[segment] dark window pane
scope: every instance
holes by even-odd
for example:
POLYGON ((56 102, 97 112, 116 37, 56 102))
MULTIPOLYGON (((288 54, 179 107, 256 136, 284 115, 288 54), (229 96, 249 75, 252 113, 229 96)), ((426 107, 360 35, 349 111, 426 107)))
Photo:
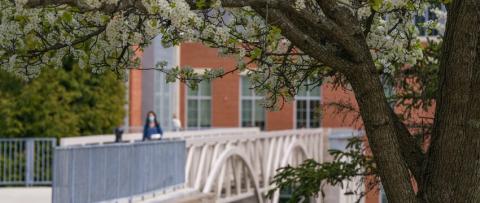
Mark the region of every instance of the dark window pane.
POLYGON ((209 81, 205 81, 205 80, 199 83, 200 96, 211 96, 211 82, 209 81))
POLYGON ((298 90, 297 96, 307 96, 307 88, 306 87, 302 85, 298 90))
POLYGON ((263 121, 256 121, 255 123, 255 127, 259 127, 261 131, 262 130, 265 130, 265 122, 263 121))
POLYGON ((252 90, 250 88, 250 84, 249 80, 247 76, 242 76, 241 79, 241 90, 242 96, 252 96, 252 90))
POLYGON ((190 96, 197 96, 198 94, 198 86, 197 89, 194 90, 188 87, 186 87, 187 89, 187 95, 190 96))
POLYGON ((187 111, 187 126, 190 127, 197 127, 198 121, 198 110, 197 101, 195 100, 188 100, 187 111))
POLYGON ((211 125, 211 104, 210 100, 200 100, 200 110, 199 108, 200 114, 200 127, 210 127, 211 125))
POLYGON ((265 119, 265 109, 263 105, 260 101, 261 100, 255 100, 255 121, 264 121, 265 119))
POLYGON ((265 111, 266 111, 261 101, 262 100, 255 100, 255 121, 254 125, 262 130, 264 130, 265 122, 265 111))
POLYGON ((309 125, 310 123, 310 128, 316 128, 320 127, 320 122, 321 110, 320 101, 318 100, 311 100, 310 103, 309 116, 310 114, 310 120, 309 125))
POLYGON ((242 126, 245 127, 251 127, 252 125, 252 110, 253 112, 252 105, 252 101, 250 100, 242 100, 241 107, 241 116, 242 126))
POLYGON ((310 92, 310 96, 319 97, 320 97, 320 92, 321 94, 320 90, 320 86, 315 86, 317 87, 312 88, 310 92))
POLYGON ((307 127, 307 115, 306 108, 307 104, 305 100, 297 100, 296 105, 296 111, 297 109, 296 118, 296 124, 297 128, 303 128, 307 127))

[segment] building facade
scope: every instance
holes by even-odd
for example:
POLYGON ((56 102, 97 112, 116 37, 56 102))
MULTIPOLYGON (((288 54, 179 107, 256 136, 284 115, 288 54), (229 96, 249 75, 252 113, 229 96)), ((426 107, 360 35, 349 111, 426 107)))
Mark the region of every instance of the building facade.
POLYGON ((172 119, 174 115, 179 118, 184 129, 224 128, 233 127, 258 127, 263 130, 277 130, 297 128, 334 127, 350 127, 359 125, 354 123, 354 115, 338 115, 335 109, 326 104, 342 101, 355 104, 351 91, 340 89, 335 89, 327 83, 309 90, 304 89, 300 90, 294 101, 285 103, 279 111, 270 111, 265 109, 262 102, 263 96, 256 93, 251 87, 250 81, 244 73, 235 72, 211 81, 202 81, 194 91, 178 81, 174 83, 166 83, 166 75, 162 71, 149 70, 162 60, 168 62, 167 67, 191 67, 200 73, 207 69, 213 69, 222 68, 226 71, 234 69, 236 63, 233 57, 219 57, 216 49, 209 48, 199 43, 184 43, 178 46, 170 48, 163 48, 157 38, 153 44, 142 53, 138 53, 138 57, 142 57, 142 70, 134 70, 130 71, 129 90, 129 112, 128 127, 133 131, 137 131, 142 128, 146 115, 150 110, 155 112, 162 127, 169 131, 172 127, 172 119))

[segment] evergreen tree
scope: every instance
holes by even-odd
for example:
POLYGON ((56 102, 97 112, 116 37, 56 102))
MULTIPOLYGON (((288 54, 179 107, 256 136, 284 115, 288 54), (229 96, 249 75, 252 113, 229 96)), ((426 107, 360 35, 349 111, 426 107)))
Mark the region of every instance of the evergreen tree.
POLYGON ((91 74, 91 71, 80 69, 76 66, 66 68, 50 69, 41 72, 40 76, 30 81, 26 81, 4 71, 0 71, 0 121, 0 137, 60 137, 111 133, 114 127, 121 124, 125 115, 125 87, 122 81, 118 79, 114 73, 108 71, 100 74, 91 74))

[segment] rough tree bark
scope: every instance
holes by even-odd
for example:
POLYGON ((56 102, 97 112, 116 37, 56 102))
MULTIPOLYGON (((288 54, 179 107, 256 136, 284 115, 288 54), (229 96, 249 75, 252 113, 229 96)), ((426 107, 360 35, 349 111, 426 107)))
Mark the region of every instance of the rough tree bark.
POLYGON ((431 146, 429 150, 425 174, 426 180, 424 186, 425 192, 424 196, 430 202, 480 202, 480 68, 480 2, 476 0, 454 0, 453 4, 449 7, 448 18, 439 73, 440 83, 431 146))

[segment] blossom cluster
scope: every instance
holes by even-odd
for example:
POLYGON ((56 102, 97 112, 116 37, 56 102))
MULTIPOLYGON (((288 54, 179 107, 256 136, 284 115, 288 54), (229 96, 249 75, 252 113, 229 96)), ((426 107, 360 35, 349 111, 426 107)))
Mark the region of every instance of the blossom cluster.
MULTIPOLYGON (((311 85, 317 85, 322 81, 317 78, 336 74, 333 68, 323 66, 322 62, 305 54, 297 48, 282 34, 282 30, 255 13, 251 7, 233 8, 223 8, 220 0, 201 9, 191 9, 191 1, 179 0, 141 0, 142 8, 134 6, 111 12, 102 12, 101 6, 107 4, 119 4, 121 0, 77 0, 79 8, 65 5, 36 8, 22 8, 28 0, 18 0, 14 2, 7 0, 0 0, 1 13, 0 18, 0 68, 15 73, 28 79, 36 76, 42 68, 54 68, 61 67, 67 59, 72 59, 78 67, 91 67, 95 71, 113 70, 121 73, 127 68, 135 67, 139 60, 133 60, 135 51, 140 50, 149 45, 156 36, 161 35, 163 46, 174 46, 185 41, 198 40, 209 46, 218 48, 220 55, 235 55, 240 72, 249 69, 249 74, 257 87, 262 87, 265 92, 276 92, 272 97, 280 96, 292 97, 301 85, 305 85, 305 81, 315 81, 311 85)), ((445 12, 441 9, 431 9, 438 18, 429 20, 421 25, 415 23, 415 18, 427 9, 429 5, 421 1, 400 0, 368 1, 342 0, 341 4, 349 8, 357 17, 365 31, 370 52, 378 68, 393 74, 399 67, 415 64, 424 57, 422 41, 419 37, 419 25, 444 33, 445 12)), ((322 17, 327 17, 315 6, 315 0, 295 0, 293 6, 301 12, 307 11, 322 17)), ((174 72, 179 75, 191 75, 185 71, 179 70, 174 72)), ((211 73, 212 77, 221 73, 211 73)), ((207 1, 193 1, 198 3, 207 1)), ((326 46, 335 46, 334 43, 326 46)))

